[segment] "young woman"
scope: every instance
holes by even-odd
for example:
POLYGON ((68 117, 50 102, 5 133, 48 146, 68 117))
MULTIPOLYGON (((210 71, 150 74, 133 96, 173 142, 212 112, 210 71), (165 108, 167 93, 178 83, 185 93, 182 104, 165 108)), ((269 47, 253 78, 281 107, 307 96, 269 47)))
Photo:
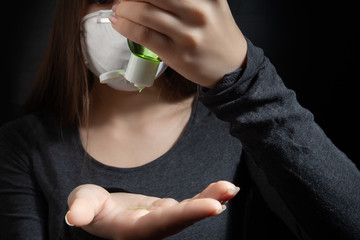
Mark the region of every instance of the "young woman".
MULTIPOLYGON (((271 64, 262 51, 245 38, 235 23, 225 0, 199 0, 195 2, 174 0, 123 0, 119 3, 114 1, 58 0, 49 44, 35 85, 25 106, 27 114, 0 129, 0 227, 0 239, 163 239, 270 239, 283 237, 287 239, 357 239, 360 235, 360 173, 354 164, 334 146, 315 122, 311 113, 299 105, 293 91, 287 89, 271 64), (97 48, 91 48, 86 39, 96 31, 86 25, 87 21, 109 9, 114 12, 109 18, 112 30, 133 41, 141 44, 156 52, 168 67, 152 85, 141 92, 119 90, 108 84, 101 84, 94 63, 107 65, 106 60, 94 57, 96 50, 101 53, 110 46, 95 41, 97 48)), ((110 51, 104 56, 115 60, 119 54, 115 51, 110 51)), ((104 39, 111 33, 104 31, 104 39)))

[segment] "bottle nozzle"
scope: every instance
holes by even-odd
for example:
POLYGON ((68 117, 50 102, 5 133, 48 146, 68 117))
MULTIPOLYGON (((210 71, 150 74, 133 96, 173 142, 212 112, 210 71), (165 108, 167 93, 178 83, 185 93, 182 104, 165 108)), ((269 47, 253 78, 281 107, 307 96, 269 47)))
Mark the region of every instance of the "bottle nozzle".
POLYGON ((126 70, 125 77, 128 81, 132 82, 138 88, 140 93, 143 88, 152 86, 155 79, 161 61, 156 54, 151 51, 143 46, 132 41, 128 39, 128 46, 132 53, 126 70))

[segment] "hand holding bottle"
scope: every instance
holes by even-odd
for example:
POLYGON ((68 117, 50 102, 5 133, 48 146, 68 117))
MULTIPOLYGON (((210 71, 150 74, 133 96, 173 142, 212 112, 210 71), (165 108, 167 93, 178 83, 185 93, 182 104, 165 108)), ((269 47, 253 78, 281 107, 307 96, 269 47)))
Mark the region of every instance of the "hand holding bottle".
POLYGON ((144 46, 157 53, 164 62, 180 74, 192 81, 206 87, 214 86, 225 74, 235 70, 245 63, 247 47, 245 39, 234 20, 226 0, 199 0, 195 2, 185 0, 181 1, 177 0, 169 0, 165 1, 161 0, 122 0, 120 4, 115 5, 113 8, 115 16, 111 18, 113 27, 124 36, 144 46))

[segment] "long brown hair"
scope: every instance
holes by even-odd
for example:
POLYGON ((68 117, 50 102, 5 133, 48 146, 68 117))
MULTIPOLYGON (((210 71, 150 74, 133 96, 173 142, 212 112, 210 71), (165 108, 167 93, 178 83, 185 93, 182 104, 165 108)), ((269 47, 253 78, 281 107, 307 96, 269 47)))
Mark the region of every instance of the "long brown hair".
MULTIPOLYGON (((71 126, 78 125, 88 118, 89 95, 91 88, 93 76, 87 69, 82 54, 80 38, 81 20, 84 15, 87 4, 87 0, 57 0, 52 27, 48 43, 36 78, 32 89, 24 105, 24 109, 25 113, 37 111, 47 111, 53 116, 60 126, 71 126)), ((196 92, 196 86, 171 69, 169 67, 160 79, 156 81, 162 89, 161 93, 170 100, 178 100, 182 98, 190 96, 196 92)))

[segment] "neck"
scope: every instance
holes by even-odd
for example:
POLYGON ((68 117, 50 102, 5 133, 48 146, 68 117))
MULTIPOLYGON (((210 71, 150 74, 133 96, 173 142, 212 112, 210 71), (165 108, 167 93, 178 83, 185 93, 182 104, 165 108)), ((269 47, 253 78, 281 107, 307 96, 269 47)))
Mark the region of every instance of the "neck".
POLYGON ((143 165, 156 159, 168 151, 179 139, 186 127, 191 115, 192 104, 194 97, 189 97, 182 100, 175 101, 167 100, 162 97, 159 90, 156 86, 144 89, 141 93, 137 92, 124 92, 118 91, 97 82, 91 92, 89 122, 80 128, 80 134, 82 143, 87 152, 96 159, 105 164, 117 167, 134 167, 143 165))
POLYGON ((90 125, 95 124, 114 123, 119 122, 136 123, 140 124, 143 122, 159 119, 167 115, 180 113, 192 108, 193 96, 176 102, 165 99, 162 97, 160 89, 155 86, 144 89, 141 93, 137 91, 128 92, 116 90, 95 80, 95 81, 90 98, 90 125))

